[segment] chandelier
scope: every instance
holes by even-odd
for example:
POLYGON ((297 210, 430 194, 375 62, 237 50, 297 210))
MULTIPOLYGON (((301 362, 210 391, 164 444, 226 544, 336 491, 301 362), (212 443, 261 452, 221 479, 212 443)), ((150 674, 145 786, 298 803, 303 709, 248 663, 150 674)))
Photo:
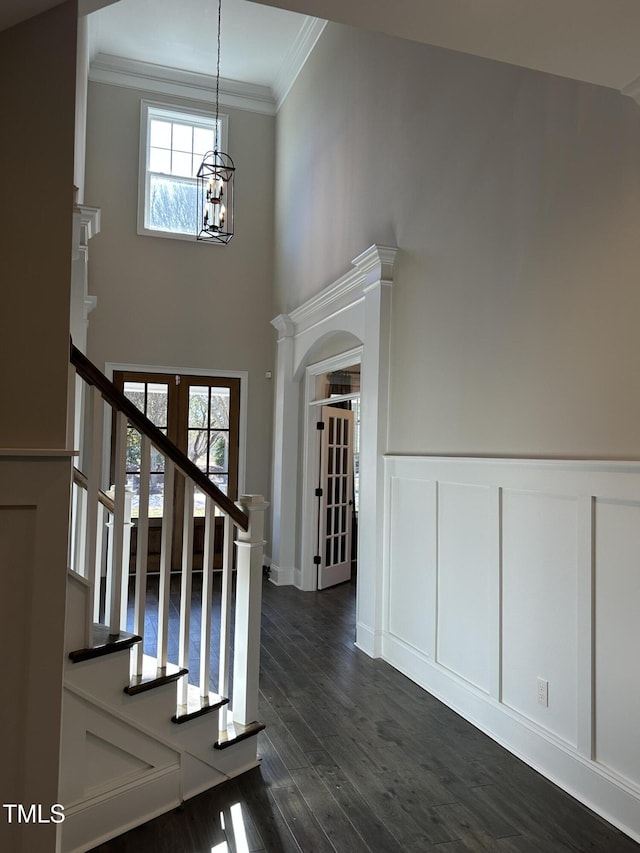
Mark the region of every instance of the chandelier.
POLYGON ((215 133, 214 150, 206 153, 197 173, 198 193, 198 208, 197 219, 200 230, 196 240, 228 243, 234 235, 234 186, 235 166, 231 156, 219 150, 219 97, 220 63, 221 0, 218 0, 217 51, 216 85, 215 96, 215 133))

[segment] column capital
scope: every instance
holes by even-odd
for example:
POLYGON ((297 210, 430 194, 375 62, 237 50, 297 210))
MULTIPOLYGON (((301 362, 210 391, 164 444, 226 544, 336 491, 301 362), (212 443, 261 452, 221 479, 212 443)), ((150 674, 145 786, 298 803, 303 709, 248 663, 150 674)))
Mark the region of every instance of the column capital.
POLYGON ((283 339, 293 337, 295 330, 295 325, 288 314, 280 314, 270 322, 279 333, 278 342, 283 339))
POLYGON ((374 244, 354 259, 352 263, 364 277, 364 290, 383 281, 390 284, 393 280, 394 267, 398 249, 394 247, 388 247, 374 244))

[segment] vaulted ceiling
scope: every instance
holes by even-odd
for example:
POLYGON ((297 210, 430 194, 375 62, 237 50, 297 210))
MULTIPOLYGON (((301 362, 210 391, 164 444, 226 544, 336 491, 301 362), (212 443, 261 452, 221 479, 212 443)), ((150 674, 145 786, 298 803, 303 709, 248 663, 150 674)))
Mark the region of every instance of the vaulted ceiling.
POLYGON ((621 90, 640 78, 640 2, 636 0, 392 0, 255 0, 305 14, 384 32, 414 40, 621 90))
MULTIPOLYGON (((243 27, 248 34, 251 24, 250 6, 273 6, 314 17, 372 29, 415 40, 621 90, 638 88, 640 77, 640 2, 634 0, 480 0, 321 0, 225 0, 228 4, 242 2, 245 7, 243 27)), ((3 0, 0 9, 0 30, 56 5, 59 0, 3 0)), ((245 51, 247 61, 261 50, 273 53, 280 29, 289 34, 297 27, 280 16, 269 29, 258 23, 259 35, 245 51)), ((163 54, 165 66, 182 67, 190 51, 182 44, 179 51, 168 46, 163 54)), ((109 4, 113 0, 79 0, 81 12, 109 4)), ((250 80, 257 72, 247 65, 246 72, 233 71, 234 78, 250 80)), ((135 0, 152 14, 154 0, 135 0)), ((184 4, 175 2, 171 5, 180 13, 184 4)), ((215 0, 206 1, 215 7, 215 0)), ((134 0, 122 0, 130 5, 134 0)))

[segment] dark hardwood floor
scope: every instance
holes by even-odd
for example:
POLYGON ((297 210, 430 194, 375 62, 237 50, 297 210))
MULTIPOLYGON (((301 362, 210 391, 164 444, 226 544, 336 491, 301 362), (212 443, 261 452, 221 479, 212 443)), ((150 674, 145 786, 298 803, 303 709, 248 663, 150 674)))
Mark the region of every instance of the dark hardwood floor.
POLYGON ((95 853, 230 853, 246 851, 292 852, 393 853, 492 851, 499 853, 558 853, 562 851, 600 851, 604 853, 640 852, 640 846, 571 798, 382 661, 370 659, 354 647, 355 585, 345 584, 316 594, 264 584, 261 678, 261 718, 268 726, 258 737, 262 766, 191 800, 178 809, 97 848, 95 853), (227 831, 221 828, 221 811, 227 831))

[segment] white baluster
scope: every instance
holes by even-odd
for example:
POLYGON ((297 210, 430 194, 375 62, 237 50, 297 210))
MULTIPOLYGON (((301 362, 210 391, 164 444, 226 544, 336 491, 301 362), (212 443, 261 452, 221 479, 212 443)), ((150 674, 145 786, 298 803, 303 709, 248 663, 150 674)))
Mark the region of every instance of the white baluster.
POLYGON ((264 513, 269 504, 260 495, 242 496, 238 503, 249 518, 248 532, 238 531, 237 548, 236 604, 234 641, 233 722, 246 725, 256 720, 258 712, 258 693, 261 615, 264 513))
MULTIPOLYGON (((103 560, 105 556, 103 552, 104 536, 104 531, 109 529, 110 523, 109 518, 109 514, 104 506, 98 501, 97 512, 96 545, 93 576, 94 604, 93 621, 99 624, 100 620, 101 590, 101 581, 103 574, 103 560)), ((107 554, 107 564, 109 560, 109 556, 107 554)), ((105 577, 107 572, 105 568, 105 577)))
POLYGON ((102 554, 102 513, 98 498, 101 481, 103 441, 103 420, 104 406, 100 391, 94 387, 87 389, 85 410, 87 422, 85 426, 85 444, 83 456, 84 472, 87 478, 86 500, 87 504, 87 521, 84 553, 83 558, 85 566, 84 576, 94 585, 94 601, 98 600, 98 606, 94 608, 94 621, 99 621, 99 608, 102 554))
POLYGON ((126 502, 125 498, 127 417, 118 411, 116 418, 115 441, 115 478, 114 497, 115 509, 109 549, 110 557, 107 576, 107 587, 105 623, 109 628, 111 634, 118 634, 121 629, 121 609, 123 574, 123 555, 125 520, 126 502))
POLYGON ((158 669, 166 667, 168 654, 168 636, 170 601, 170 581, 172 553, 172 536, 175 470, 174 465, 169 459, 165 458, 164 492, 161 542, 158 619, 157 660, 158 669))
MULTIPOLYGON (((194 485, 192 480, 185 480, 182 559, 179 642, 179 659, 178 663, 181 668, 189 668, 190 631, 192 582, 194 525, 193 521, 194 501, 194 485)), ((188 697, 188 674, 180 679, 178 690, 178 705, 187 705, 188 697)))
POLYGON ((215 536, 215 508, 212 500, 207 496, 205 500, 205 523, 201 607, 200 673, 199 678, 200 694, 203 699, 208 699, 210 687, 210 652, 213 573, 214 542, 215 536))
POLYGON ((87 507, 86 490, 74 482, 72 494, 72 535, 70 539, 70 567, 77 573, 89 579, 90 573, 85 561, 87 525, 87 507))
POLYGON ((128 605, 129 591, 129 578, 131 547, 131 530, 132 524, 131 519, 133 493, 125 489, 125 498, 124 521, 122 555, 122 579, 121 598, 120 623, 122 630, 127 628, 128 605))
MULTIPOLYGON (((139 505, 137 529, 136 573, 135 578, 134 609, 134 617, 133 632, 142 636, 144 631, 146 601, 149 517, 150 470, 151 466, 151 445, 147 436, 141 434, 141 445, 139 505)), ((141 676, 143 667, 143 657, 144 651, 142 642, 135 645, 134 658, 134 675, 141 676)))
MULTIPOLYGON (((219 653, 219 682, 218 691, 221 696, 229 697, 231 613, 232 603, 232 579, 234 536, 235 527, 230 517, 225 515, 224 520, 223 563, 221 598, 219 653)), ((227 705, 223 705, 219 712, 219 731, 224 731, 227 726, 227 705)))

